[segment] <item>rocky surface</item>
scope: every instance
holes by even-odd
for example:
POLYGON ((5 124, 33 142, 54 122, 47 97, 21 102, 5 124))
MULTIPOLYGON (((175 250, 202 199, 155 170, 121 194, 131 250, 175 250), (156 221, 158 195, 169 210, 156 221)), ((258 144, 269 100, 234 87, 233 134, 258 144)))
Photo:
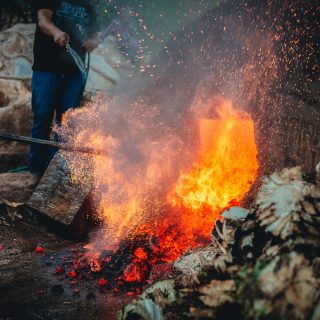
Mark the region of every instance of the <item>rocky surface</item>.
MULTIPOLYGON (((13 133, 23 135, 29 135, 30 131, 32 118, 31 105, 30 83, 31 67, 32 60, 30 54, 32 51, 32 36, 34 32, 34 26, 24 25, 19 24, 11 28, 0 33, 1 44, 0 47, 0 55, 1 59, 0 66, 0 124, 1 132, 13 133)), ((28 148, 27 146, 9 142, 0 141, 0 172, 4 172, 26 164, 28 148)))

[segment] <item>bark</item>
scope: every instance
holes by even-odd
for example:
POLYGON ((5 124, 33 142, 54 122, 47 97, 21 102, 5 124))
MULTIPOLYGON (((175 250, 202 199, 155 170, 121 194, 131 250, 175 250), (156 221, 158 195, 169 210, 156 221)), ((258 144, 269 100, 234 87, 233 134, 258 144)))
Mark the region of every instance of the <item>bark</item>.
POLYGON ((25 210, 34 212, 48 224, 59 230, 71 232, 74 236, 79 237, 85 235, 87 227, 86 224, 87 220, 86 218, 89 213, 90 206, 87 202, 91 187, 87 185, 73 183, 70 178, 70 173, 59 151, 53 159, 39 184, 26 204, 25 210))

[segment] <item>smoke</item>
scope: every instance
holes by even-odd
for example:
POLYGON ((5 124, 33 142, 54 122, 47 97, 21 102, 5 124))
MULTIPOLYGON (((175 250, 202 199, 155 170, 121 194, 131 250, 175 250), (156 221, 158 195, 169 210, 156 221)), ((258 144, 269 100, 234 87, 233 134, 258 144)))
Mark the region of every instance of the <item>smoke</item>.
POLYGON ((288 10, 296 10, 301 14, 300 8, 293 5, 283 8, 277 1, 274 7, 279 9, 279 15, 283 18, 278 25, 274 25, 274 16, 266 12, 267 8, 254 2, 249 5, 244 1, 237 4, 232 1, 208 12, 183 30, 173 33, 159 56, 154 58, 146 65, 141 75, 137 67, 134 78, 123 82, 112 100, 100 93, 84 108, 67 112, 64 117, 63 126, 56 130, 71 144, 106 150, 108 157, 98 156, 65 155, 67 163, 71 169, 73 179, 93 186, 94 204, 103 223, 101 227, 92 237, 94 251, 100 252, 104 248, 116 248, 121 240, 131 235, 133 231, 151 224, 157 217, 161 219, 166 206, 166 194, 182 172, 191 166, 199 151, 197 125, 198 119, 215 117, 213 97, 222 96, 232 99, 238 108, 248 111, 255 117, 265 105, 270 90, 287 82, 287 72, 298 73, 306 66, 289 63, 296 58, 286 61, 287 51, 282 47, 287 36, 277 29, 286 17, 288 10))
MULTIPOLYGON (((146 105, 141 99, 136 100, 136 96, 145 80, 137 81, 126 94, 118 96, 107 103, 103 94, 97 96, 94 102, 82 109, 71 111, 65 115, 64 124, 59 130, 60 135, 68 137, 68 141, 76 146, 86 146, 107 150, 108 157, 100 156, 89 157, 78 155, 74 157, 66 154, 65 156, 73 174, 72 178, 87 184, 93 184, 95 206, 104 225, 94 236, 95 250, 100 251, 104 248, 115 248, 121 239, 130 236, 133 231, 142 224, 147 224, 161 214, 161 210, 165 203, 165 196, 169 188, 177 178, 181 170, 192 163, 195 156, 196 149, 192 150, 187 147, 187 138, 182 136, 178 129, 165 122, 165 114, 160 114, 157 106, 146 105)), ((189 130, 194 129, 189 126, 189 130)))

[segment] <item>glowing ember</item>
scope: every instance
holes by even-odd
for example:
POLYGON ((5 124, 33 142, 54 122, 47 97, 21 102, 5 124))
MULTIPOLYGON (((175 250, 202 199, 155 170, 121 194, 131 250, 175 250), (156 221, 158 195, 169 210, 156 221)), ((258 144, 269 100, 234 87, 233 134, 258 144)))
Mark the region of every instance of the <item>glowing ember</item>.
POLYGON ((123 280, 126 282, 140 282, 145 278, 144 275, 147 270, 145 264, 141 264, 134 262, 130 264, 125 268, 123 277, 122 278, 121 276, 119 280, 123 280))
POLYGON ((69 277, 74 278, 78 275, 77 274, 75 270, 71 270, 68 274, 69 277))
POLYGON ((96 258, 95 260, 91 260, 90 263, 90 268, 92 272, 97 272, 101 271, 101 267, 99 262, 96 258))
MULTIPOLYGON (((167 127, 163 134, 156 137, 145 137, 144 131, 150 121, 143 119, 141 123, 127 123, 126 128, 130 128, 129 132, 124 132, 125 138, 110 134, 105 137, 102 132, 83 129, 75 138, 74 144, 85 144, 82 137, 86 136, 86 146, 108 150, 109 157, 94 156, 90 161, 90 169, 94 177, 95 195, 98 209, 104 223, 95 236, 97 240, 86 246, 89 251, 87 255, 91 272, 98 273, 102 271, 105 265, 113 265, 114 261, 104 261, 100 255, 103 251, 114 251, 120 247, 123 239, 130 245, 124 250, 128 257, 121 268, 123 272, 118 278, 118 283, 138 283, 147 281, 154 267, 158 264, 161 275, 169 270, 169 264, 190 248, 195 248, 210 241, 210 235, 216 219, 221 219, 220 211, 231 205, 238 205, 254 181, 258 166, 256 158, 257 153, 254 138, 253 123, 249 116, 234 109, 231 101, 220 98, 211 100, 193 110, 191 116, 195 142, 191 148, 186 137, 182 137, 167 127), (132 147, 127 141, 135 141, 140 139, 142 143, 135 143, 132 147)), ((85 170, 72 158, 70 164, 75 179, 82 179, 85 170)), ((157 272, 153 272, 152 278, 157 277, 157 272)), ((121 257, 123 252, 116 252, 121 257)), ((82 115, 77 111, 75 116, 82 115)))
POLYGON ((100 278, 99 280, 99 284, 100 286, 104 286, 109 282, 103 278, 100 278))
POLYGON ((145 251, 141 248, 137 248, 134 252, 134 256, 138 259, 142 260, 146 260, 147 259, 147 255, 145 251))
POLYGON ((44 252, 44 248, 40 246, 36 246, 35 251, 35 252, 39 253, 43 253, 44 252))
POLYGON ((62 274, 66 271, 62 268, 64 267, 58 266, 55 271, 54 274, 62 274))

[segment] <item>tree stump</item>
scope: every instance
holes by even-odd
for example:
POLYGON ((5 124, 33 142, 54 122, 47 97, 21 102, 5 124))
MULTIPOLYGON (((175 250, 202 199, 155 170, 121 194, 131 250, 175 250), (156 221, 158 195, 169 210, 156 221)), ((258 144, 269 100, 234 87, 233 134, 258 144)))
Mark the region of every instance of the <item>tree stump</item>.
POLYGON ((24 210, 34 214, 51 229, 55 232, 59 232, 68 237, 82 238, 87 234, 88 228, 88 224, 92 210, 90 203, 90 194, 91 186, 72 182, 70 178, 70 172, 60 152, 57 152, 37 187, 28 201, 24 206, 24 210))

